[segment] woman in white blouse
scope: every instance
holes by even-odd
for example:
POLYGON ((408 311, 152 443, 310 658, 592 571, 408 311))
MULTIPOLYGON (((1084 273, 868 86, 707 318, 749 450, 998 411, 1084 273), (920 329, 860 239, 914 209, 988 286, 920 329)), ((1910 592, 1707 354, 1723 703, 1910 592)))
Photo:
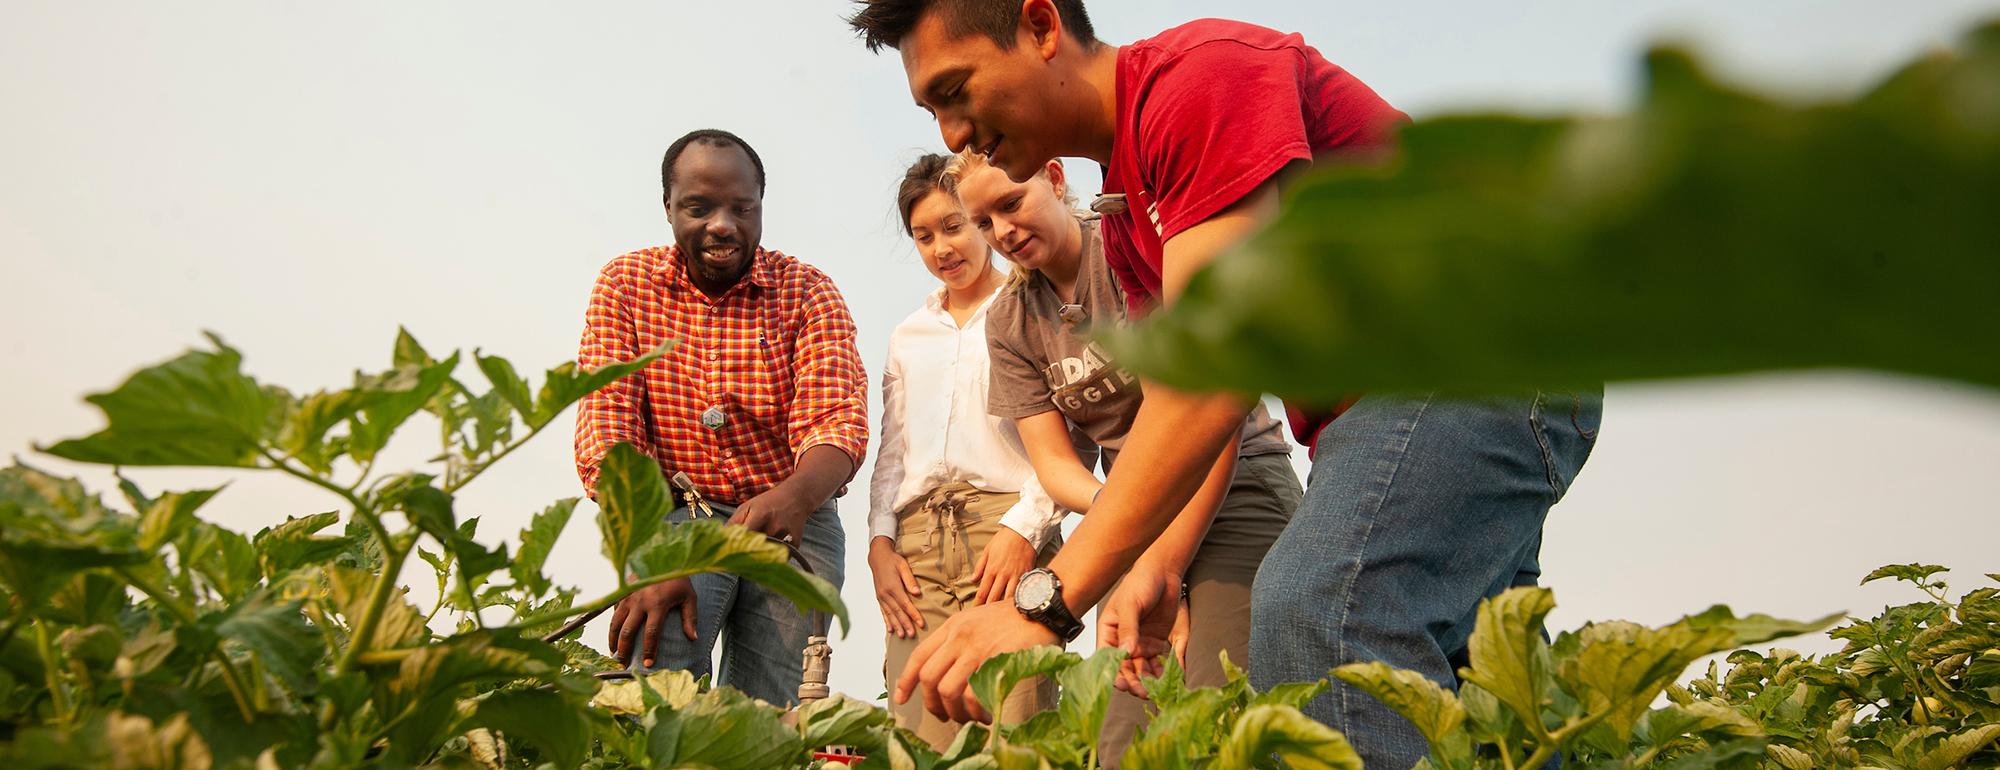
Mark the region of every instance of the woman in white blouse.
MULTIPOLYGON (((989 247, 941 181, 948 157, 927 154, 907 170, 898 192, 898 212, 928 271, 943 283, 892 332, 882 386, 883 413, 871 486, 869 563, 887 631, 886 672, 897 673, 923 638, 953 613, 986 602, 1008 600, 1021 573, 1052 558, 1060 543, 1058 529, 1063 513, 1037 483, 1013 421, 989 415, 987 405, 989 372, 985 309, 1007 278, 994 264, 989 247)), ((892 710, 900 723, 941 750, 952 742, 961 725, 936 719, 916 700, 892 710)), ((1001 711, 1004 720, 1014 722, 1055 705, 1054 683, 1018 686, 1001 711)))

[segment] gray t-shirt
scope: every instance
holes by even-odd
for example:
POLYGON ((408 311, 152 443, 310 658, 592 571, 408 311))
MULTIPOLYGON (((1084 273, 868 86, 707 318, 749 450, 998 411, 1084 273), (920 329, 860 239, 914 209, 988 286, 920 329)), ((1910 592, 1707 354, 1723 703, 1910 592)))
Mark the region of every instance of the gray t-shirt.
MULTIPOLYGON (((1083 314, 1074 325, 1061 318, 1062 303, 1049 279, 1036 272, 1003 288, 988 310, 987 331, 991 368, 988 411, 998 417, 1022 418, 1054 410, 1061 412, 1073 429, 1073 439, 1086 439, 1104 450, 1106 468, 1116 456, 1143 400, 1140 379, 1111 359, 1107 352, 1089 338, 1093 324, 1123 324, 1127 321, 1125 297, 1107 266, 1096 222, 1083 224, 1084 250, 1074 297, 1083 314)), ((1280 425, 1259 403, 1245 421, 1239 456, 1290 453, 1280 425)))

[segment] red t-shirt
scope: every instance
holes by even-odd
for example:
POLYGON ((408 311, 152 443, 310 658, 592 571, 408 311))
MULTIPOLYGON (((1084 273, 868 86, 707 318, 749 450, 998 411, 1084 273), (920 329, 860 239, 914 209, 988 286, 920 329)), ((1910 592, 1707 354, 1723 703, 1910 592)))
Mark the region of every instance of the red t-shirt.
MULTIPOLYGON (((1120 48, 1117 55, 1116 118, 1112 162, 1105 170, 1104 193, 1125 193, 1128 212, 1103 217, 1107 260, 1125 290, 1134 318, 1161 301, 1162 243, 1231 206, 1292 163, 1359 151, 1380 152, 1406 117, 1359 80, 1328 60, 1299 36, 1237 21, 1203 18, 1120 48)), ((1313 414, 1287 406, 1294 435, 1309 448, 1332 413, 1313 414)))

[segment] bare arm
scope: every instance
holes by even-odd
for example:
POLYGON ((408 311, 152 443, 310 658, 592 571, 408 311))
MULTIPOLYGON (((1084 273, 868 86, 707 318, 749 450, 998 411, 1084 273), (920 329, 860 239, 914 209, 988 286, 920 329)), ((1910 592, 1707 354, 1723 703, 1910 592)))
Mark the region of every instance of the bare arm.
POLYGON ((1057 504, 1072 511, 1088 514, 1092 499, 1102 485, 1096 476, 1084 465, 1071 441, 1066 421, 1056 410, 1016 419, 1016 425, 1033 469, 1043 488, 1057 504))

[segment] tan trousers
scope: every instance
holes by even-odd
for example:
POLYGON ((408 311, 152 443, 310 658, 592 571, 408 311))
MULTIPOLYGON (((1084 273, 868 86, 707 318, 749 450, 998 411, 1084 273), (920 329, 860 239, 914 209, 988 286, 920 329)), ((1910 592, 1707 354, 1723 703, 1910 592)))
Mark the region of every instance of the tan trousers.
MULTIPOLYGON (((953 615, 973 606, 979 584, 971 578, 979 556, 1000 526, 1000 517, 1018 501, 1018 493, 988 493, 961 482, 943 486, 898 512, 897 552, 907 559, 922 595, 914 601, 925 623, 913 640, 886 636, 885 683, 892 685, 916 647, 953 615)), ((961 730, 962 723, 940 720, 927 712, 920 697, 889 708, 900 726, 912 730, 938 750, 945 750, 961 730)), ((1055 681, 1044 677, 1017 685, 998 714, 1003 722, 1015 723, 1057 705, 1055 681)), ((1038 555, 1037 564, 1046 566, 1062 543, 1058 535, 1046 543, 1038 555)))
MULTIPOLYGON (((1226 683, 1218 652, 1226 650, 1234 667, 1248 670, 1248 647, 1251 624, 1251 589, 1259 565, 1300 503, 1304 493, 1287 455, 1273 454, 1241 458, 1227 495, 1184 578, 1189 594, 1189 638, 1186 651, 1186 680, 1190 687, 1220 686, 1226 683)), ((1134 736, 1149 722, 1147 701, 1117 690, 1110 705, 1098 748, 1105 769, 1115 769, 1134 736)))

